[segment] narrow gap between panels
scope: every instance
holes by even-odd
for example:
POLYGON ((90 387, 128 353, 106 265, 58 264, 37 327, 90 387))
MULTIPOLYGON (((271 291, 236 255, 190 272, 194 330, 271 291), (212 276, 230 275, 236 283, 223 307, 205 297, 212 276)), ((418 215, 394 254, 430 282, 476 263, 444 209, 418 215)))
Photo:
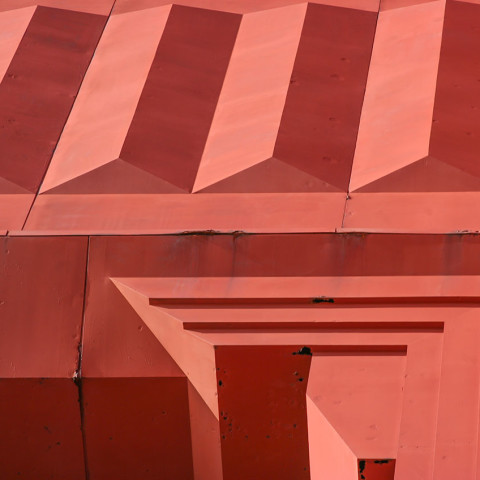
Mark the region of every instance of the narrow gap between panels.
POLYGON ((350 199, 350 183, 353 170, 353 163, 355 158, 355 154, 357 146, 360 127, 363 109, 364 106, 369 77, 370 75, 373 52, 375 45, 375 39, 377 34, 377 30, 380 10, 381 4, 381 0, 380 0, 376 17, 375 24, 375 31, 372 42, 372 48, 369 62, 368 66, 367 75, 364 92, 363 91, 362 107, 361 107, 357 133, 355 141, 355 147, 353 155, 352 162, 350 170, 349 183, 347 190, 343 215, 341 223, 341 228, 344 228, 345 223, 345 219, 347 211, 348 202, 350 199))
POLYGON ((90 478, 88 465, 87 452, 87 446, 85 428, 85 417, 84 402, 82 378, 81 371, 82 373, 82 365, 83 345, 85 322, 86 301, 87 297, 88 275, 90 248, 90 237, 87 238, 87 246, 85 270, 85 275, 83 293, 83 300, 80 333, 80 337, 78 347, 78 354, 77 367, 74 374, 73 380, 78 389, 78 398, 80 413, 81 430, 85 473, 86 480, 90 478))

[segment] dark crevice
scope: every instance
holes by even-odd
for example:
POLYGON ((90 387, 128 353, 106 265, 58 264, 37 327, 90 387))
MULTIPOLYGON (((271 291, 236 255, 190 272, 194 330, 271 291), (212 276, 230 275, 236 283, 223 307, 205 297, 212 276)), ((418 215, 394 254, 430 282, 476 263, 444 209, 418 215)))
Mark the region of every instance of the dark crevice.
MULTIPOLYGON (((345 198, 344 209, 342 218, 340 228, 345 228, 345 223, 349 202, 351 198, 350 184, 353 170, 353 164, 355 156, 357 144, 358 144, 358 136, 360 128, 361 120, 361 113, 357 124, 358 125, 354 151, 351 166, 350 168, 349 181, 345 198)), ((363 108, 365 103, 365 99, 368 85, 368 74, 370 70, 372 62, 373 52, 375 45, 375 40, 377 33, 378 22, 380 13, 381 2, 380 1, 376 14, 374 34, 373 36, 371 48, 370 58, 367 71, 367 77, 365 81, 365 88, 363 92, 363 97, 362 106, 360 112, 363 112, 363 108)))
POLYGON ((293 352, 293 355, 307 355, 312 356, 312 353, 310 348, 305 346, 296 352, 293 352))
POLYGON ((325 297, 321 296, 323 297, 316 297, 312 299, 312 303, 316 304, 321 303, 335 303, 335 300, 332 298, 325 297))
POLYGON ((83 447, 84 463, 85 475, 85 479, 88 480, 90 479, 90 475, 88 465, 86 447, 87 447, 86 442, 85 427, 84 429, 85 421, 84 423, 85 415, 84 407, 83 384, 82 379, 78 377, 74 378, 74 382, 77 387, 78 391, 78 398, 80 413, 81 430, 83 447))
POLYGON ((200 236, 229 235, 236 237, 244 235, 250 235, 250 233, 241 230, 227 231, 222 231, 210 229, 206 230, 188 230, 176 233, 175 235, 182 236, 200 236))
POLYGON ((90 477, 87 458, 87 446, 85 430, 85 423, 84 400, 83 393, 82 370, 83 349, 83 345, 85 322, 85 316, 87 295, 88 279, 88 272, 90 249, 90 235, 87 240, 87 246, 85 270, 85 275, 83 293, 83 302, 81 322, 81 327, 80 338, 78 346, 78 359, 77 368, 73 376, 73 380, 78 390, 78 398, 80 413, 81 431, 82 437, 84 461, 85 475, 85 479, 89 480, 90 477))

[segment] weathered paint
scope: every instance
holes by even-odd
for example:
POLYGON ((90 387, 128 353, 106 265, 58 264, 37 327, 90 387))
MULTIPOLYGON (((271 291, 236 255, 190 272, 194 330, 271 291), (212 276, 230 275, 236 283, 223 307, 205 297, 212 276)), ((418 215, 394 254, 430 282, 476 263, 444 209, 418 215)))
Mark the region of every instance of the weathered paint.
POLYGON ((127 479, 252 480, 442 480, 479 478, 480 323, 480 235, 480 231, 478 145, 478 1, 363 0, 180 0, 173 5, 165 0, 4 0, 0 7, 0 389, 0 478, 96 480, 127 479))

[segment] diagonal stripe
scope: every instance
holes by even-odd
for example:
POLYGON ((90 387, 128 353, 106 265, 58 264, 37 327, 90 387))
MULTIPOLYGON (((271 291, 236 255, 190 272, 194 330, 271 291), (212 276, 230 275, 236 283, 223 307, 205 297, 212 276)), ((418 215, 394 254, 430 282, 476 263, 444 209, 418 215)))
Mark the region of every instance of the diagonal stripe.
POLYGON ((115 0, 35 0, 2 0, 0 4, 0 11, 14 10, 20 8, 41 6, 46 7, 80 12, 107 16, 111 10, 115 0))
POLYGON ((19 45, 31 19, 36 7, 33 6, 16 10, 3 12, 0 13, 0 82, 1 82, 19 45))
POLYGON ((480 150, 480 64, 478 60, 480 48, 480 5, 453 1, 447 3, 446 9, 441 56, 440 60, 430 147, 431 155, 471 175, 480 176, 479 154, 480 150))
POLYGON ((350 183, 350 191, 355 191, 364 186, 428 155, 432 117, 443 21, 444 1, 439 1, 398 9, 380 12, 362 112, 350 183))
POLYGON ((40 192, 45 192, 98 168, 118 158, 136 108, 168 15, 170 7, 156 8, 110 18, 97 48, 93 59, 59 142, 40 192))
POLYGON ((123 160, 149 172, 185 190, 191 190, 201 158, 234 44, 241 18, 237 15, 201 9, 173 6, 151 68, 141 97, 120 156, 123 160))
POLYGON ((357 135, 376 21, 376 13, 358 11, 320 5, 309 5, 280 128, 274 156, 279 159, 342 190, 347 190, 357 135))
POLYGON ((0 165, 0 176, 32 192, 36 193, 68 115, 105 23, 105 17, 69 11, 38 7, 35 12, 23 38, 0 86, 0 143, 2 147, 2 161, 0 165))
POLYGON ((306 5, 296 5, 288 7, 250 14, 243 17, 228 69, 192 191, 197 191, 263 161, 272 156, 300 36, 305 15, 306 5))

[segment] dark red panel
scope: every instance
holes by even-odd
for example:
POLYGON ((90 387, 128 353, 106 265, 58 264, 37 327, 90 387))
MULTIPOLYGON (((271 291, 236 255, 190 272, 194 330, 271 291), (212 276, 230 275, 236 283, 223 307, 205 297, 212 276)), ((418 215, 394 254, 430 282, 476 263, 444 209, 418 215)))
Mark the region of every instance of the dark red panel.
POLYGON ((240 22, 241 16, 223 12, 178 6, 173 6, 121 154, 122 159, 186 190, 192 189, 220 93, 240 22))
POLYGON ((76 95, 102 31, 106 20, 103 16, 38 6, 23 38, 0 86, 0 143, 2 147, 2 160, 0 164, 0 176, 32 192, 37 191, 61 132, 69 114, 76 95))
MULTIPOLYGON (((98 276, 127 277, 146 277, 231 276, 297 276, 420 275, 476 275, 480 270, 480 258, 476 253, 480 245, 480 237, 476 235, 424 235, 364 234, 240 235, 185 235, 92 237, 91 242, 89 271, 92 279, 98 276)), ((96 282, 88 290, 92 299, 99 287, 96 282)), ((106 303, 102 312, 109 307, 106 303)))
POLYGON ((480 20, 480 4, 447 0, 437 85, 430 149, 431 155, 475 176, 480 176, 480 165, 478 161, 478 153, 480 149, 480 65, 477 54, 480 48, 480 31, 478 27, 480 20))
POLYGON ((0 379, 0 478, 34 480, 46 479, 53 480, 85 480, 85 474, 79 404, 78 403, 78 390, 72 379, 15 379, 0 379))
POLYGON ((309 4, 285 106, 274 156, 327 182, 335 188, 345 191, 348 186, 364 94, 376 23, 376 13, 328 6, 309 4))
POLYGON ((217 369, 219 408, 224 480, 240 480, 249 478, 264 479, 268 478, 310 480, 307 432, 306 399, 306 389, 311 357, 307 355, 292 355, 297 349, 290 347, 217 347, 216 359, 217 369))
POLYGON ((193 479, 187 387, 186 378, 111 378, 109 379, 82 379, 82 388, 85 413, 84 422, 89 480, 126 479, 144 480, 168 479, 189 480, 193 479))

